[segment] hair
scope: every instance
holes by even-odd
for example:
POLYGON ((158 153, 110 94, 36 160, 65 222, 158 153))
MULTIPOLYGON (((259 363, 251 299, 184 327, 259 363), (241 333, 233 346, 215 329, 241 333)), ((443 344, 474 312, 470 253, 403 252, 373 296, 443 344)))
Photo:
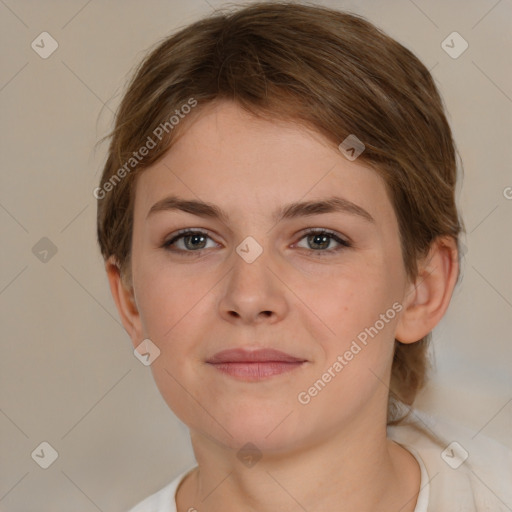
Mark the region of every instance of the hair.
MULTIPOLYGON (((229 11, 219 11, 186 27, 157 43, 137 67, 119 106, 113 130, 100 141, 111 138, 99 188, 94 192, 97 199, 97 238, 105 262, 111 256, 118 266, 124 283, 131 287, 131 252, 134 196, 137 175, 163 156, 182 132, 187 123, 207 105, 223 100, 233 101, 248 112, 263 119, 280 119, 299 123, 316 131, 337 146, 351 133, 364 143, 365 149, 357 160, 372 169, 383 178, 398 221, 404 266, 410 280, 417 278, 419 260, 427 255, 433 241, 444 235, 457 240, 463 225, 456 208, 455 193, 457 167, 455 146, 440 95, 428 70, 410 51, 360 16, 320 6, 277 1, 255 3, 229 11), (156 146, 142 157, 134 154, 151 140, 156 146), (182 112, 185 119, 176 123, 169 116, 182 112), (198 105, 187 115, 185 105, 198 105)), ((424 384, 428 367, 429 334, 415 343, 404 344, 396 340, 391 375, 388 408, 388 425, 401 421, 397 411, 411 405, 424 384)))

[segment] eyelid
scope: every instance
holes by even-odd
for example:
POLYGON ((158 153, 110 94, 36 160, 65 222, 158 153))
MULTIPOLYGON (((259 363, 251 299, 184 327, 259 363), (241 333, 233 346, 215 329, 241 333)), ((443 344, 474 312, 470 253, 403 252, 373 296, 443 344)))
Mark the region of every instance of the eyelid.
POLYGON ((315 258, 321 257, 319 258, 334 256, 338 255, 340 252, 353 247, 352 241, 345 236, 335 231, 325 228, 308 228, 301 233, 297 242, 293 243, 293 247, 297 245, 301 240, 309 236, 319 234, 323 234, 327 235, 339 245, 334 248, 323 250, 315 250, 302 247, 296 247, 305 251, 315 258))
POLYGON ((343 234, 333 230, 326 228, 308 228, 299 233, 301 240, 304 236, 314 234, 326 234, 330 235, 335 239, 337 238, 341 240, 341 243, 346 244, 346 246, 352 246, 353 244, 352 240, 347 236, 343 234))
MULTIPOLYGON (((183 238, 186 235, 204 235, 213 240, 214 238, 209 230, 202 228, 184 228, 172 234, 168 237, 165 237, 164 241, 162 242, 161 247, 166 248, 179 239, 183 238)), ((192 250, 187 252, 193 252, 192 250)), ((199 252, 198 250, 194 252, 199 252)))

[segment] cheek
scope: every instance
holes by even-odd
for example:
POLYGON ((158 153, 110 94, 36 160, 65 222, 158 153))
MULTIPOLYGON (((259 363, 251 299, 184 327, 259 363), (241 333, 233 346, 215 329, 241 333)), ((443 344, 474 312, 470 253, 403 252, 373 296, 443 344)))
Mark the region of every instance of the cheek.
POLYGON ((134 284, 141 321, 145 334, 150 338, 154 337, 160 344, 167 344, 194 313, 195 308, 201 307, 201 299, 206 298, 214 283, 210 277, 206 278, 199 272, 190 272, 184 265, 172 264, 162 259, 160 255, 156 259, 145 255, 138 258, 134 255, 134 284))
POLYGON ((321 338, 325 357, 324 366, 329 369, 342 355, 345 378, 336 379, 339 383, 344 381, 344 387, 349 380, 349 385, 370 379, 375 380, 370 370, 375 374, 384 377, 391 360, 394 344, 394 333, 398 315, 401 309, 396 279, 391 272, 386 272, 384 265, 373 262, 365 267, 361 266, 357 271, 348 272, 338 276, 332 276, 328 283, 329 293, 320 294, 320 288, 313 294, 311 310, 317 311, 319 315, 334 333, 321 338))
POLYGON ((322 283, 315 292, 312 298, 332 324, 333 330, 341 335, 349 333, 355 335, 354 329, 363 329, 371 325, 378 319, 379 315, 391 307, 397 296, 394 286, 390 282, 381 265, 369 264, 337 275, 332 275, 322 283))
POLYGON ((314 403, 310 411, 316 410, 325 417, 326 422, 337 422, 340 414, 351 414, 363 403, 368 402, 372 396, 384 396, 387 392, 386 384, 394 350, 394 335, 397 318, 401 305, 393 299, 393 295, 385 282, 355 274, 339 282, 330 295, 330 300, 324 299, 315 303, 320 315, 336 334, 317 338, 321 345, 323 354, 318 359, 312 376, 303 385, 301 389, 314 403), (331 406, 334 402, 344 409, 342 413, 331 406))

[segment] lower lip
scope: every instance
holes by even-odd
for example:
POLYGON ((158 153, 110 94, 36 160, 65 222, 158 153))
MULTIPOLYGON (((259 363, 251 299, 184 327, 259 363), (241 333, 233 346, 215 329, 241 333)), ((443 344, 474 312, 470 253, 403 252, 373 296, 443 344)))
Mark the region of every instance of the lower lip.
POLYGON ((212 365, 218 370, 240 380, 247 381, 259 381, 278 375, 289 372, 303 365, 305 362, 289 362, 271 361, 269 362, 241 362, 213 363, 212 365))

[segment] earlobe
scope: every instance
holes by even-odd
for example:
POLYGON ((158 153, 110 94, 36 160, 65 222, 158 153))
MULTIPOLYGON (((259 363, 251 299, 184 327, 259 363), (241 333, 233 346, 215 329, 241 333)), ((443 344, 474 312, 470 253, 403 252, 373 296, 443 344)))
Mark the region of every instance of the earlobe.
POLYGON ((141 341, 141 326, 140 317, 136 303, 132 286, 128 287, 124 283, 120 272, 120 268, 115 258, 112 255, 105 263, 105 269, 107 274, 112 295, 121 319, 123 325, 125 329, 130 336, 135 347, 141 341))
POLYGON ((456 241, 451 237, 440 237, 433 242, 427 256, 418 265, 418 274, 414 282, 410 286, 403 301, 404 309, 398 322, 394 338, 403 343, 412 343, 418 341, 431 332, 441 319, 448 308, 458 276, 459 267, 456 241))

